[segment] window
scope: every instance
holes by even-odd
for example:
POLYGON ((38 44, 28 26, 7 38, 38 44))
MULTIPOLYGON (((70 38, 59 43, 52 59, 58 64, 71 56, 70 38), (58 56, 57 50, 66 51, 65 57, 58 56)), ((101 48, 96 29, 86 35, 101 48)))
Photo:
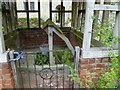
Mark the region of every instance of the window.
POLYGON ((24 10, 27 10, 26 6, 26 2, 23 2, 24 6, 24 10))
POLYGON ((34 2, 30 2, 30 10, 34 10, 34 2))
POLYGON ((53 2, 50 2, 50 19, 54 22, 61 27, 70 27, 71 25, 71 20, 72 6, 72 0, 70 0, 67 2, 63 1, 65 0, 60 0, 54 1, 56 0, 50 0, 53 2))
MULTIPOLYGON (((36 3, 34 1, 26 0, 22 1, 24 0, 21 0, 23 4, 20 6, 19 3, 18 3, 17 7, 19 5, 19 7, 16 8, 22 7, 23 8, 18 10, 17 8, 17 15, 18 19, 17 17, 18 23, 18 27, 19 29, 24 28, 24 29, 33 28, 41 28, 41 23, 45 21, 42 21, 41 16, 41 12, 40 11, 41 7, 40 6, 40 2, 38 2, 38 4, 34 4, 36 3), (36 8, 37 7, 38 7, 38 9, 36 8), (35 7, 35 5, 37 6, 35 7)), ((43 17, 45 17, 44 15, 43 17)))

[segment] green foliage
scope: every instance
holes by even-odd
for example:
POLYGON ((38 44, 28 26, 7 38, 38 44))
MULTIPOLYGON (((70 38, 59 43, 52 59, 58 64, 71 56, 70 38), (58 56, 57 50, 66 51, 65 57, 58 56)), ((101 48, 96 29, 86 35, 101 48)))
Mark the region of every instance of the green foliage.
POLYGON ((2 28, 3 34, 5 30, 3 26, 2 25, 2 28))
POLYGON ((67 49, 66 49, 62 57, 61 61, 65 64, 69 66, 71 65, 70 60, 70 51, 67 49))
POLYGON ((49 63, 49 59, 48 54, 44 55, 38 54, 36 54, 34 58, 35 64, 36 65, 50 64, 49 63))
MULTIPOLYGON (((38 18, 30 18, 29 21, 30 28, 38 28, 39 27, 39 23, 38 18)), ((27 18, 18 18, 18 28, 27 28, 27 18)), ((43 24, 44 20, 42 18, 41 20, 41 24, 43 24)))
POLYGON ((47 26, 48 24, 52 24, 56 29, 56 30, 62 34, 63 35, 64 35, 62 30, 52 21, 49 19, 46 20, 46 21, 42 23, 43 28, 47 26))
POLYGON ((111 55, 111 65, 109 70, 101 75, 99 78, 98 82, 97 83, 97 87, 100 88, 115 88, 113 87, 117 86, 117 82, 116 81, 118 77, 117 71, 118 72, 117 70, 119 66, 118 63, 118 58, 114 56, 116 55, 111 55))
POLYGON ((80 80, 78 73, 79 72, 75 69, 74 68, 71 63, 70 60, 70 51, 67 49, 66 49, 63 56, 62 57, 62 62, 67 65, 70 70, 69 78, 78 84, 80 88, 81 87, 82 89, 83 86, 81 81, 80 80))
MULTIPOLYGON (((94 30, 95 33, 96 31, 96 38, 97 38, 106 46, 112 46, 113 44, 113 38, 115 39, 115 37, 113 37, 113 26, 112 25, 111 20, 106 21, 105 19, 104 22, 98 21, 97 26, 97 30, 94 30)), ((115 41, 116 40, 114 40, 114 41, 115 41)))
POLYGON ((27 28, 27 18, 18 18, 18 28, 27 28))
POLYGON ((76 82, 74 83, 77 83, 81 89, 82 87, 83 89, 83 85, 79 77, 78 72, 78 71, 73 68, 73 67, 68 65, 68 69, 69 67, 71 74, 70 72, 69 78, 74 81, 76 82))
POLYGON ((93 31, 96 31, 94 32, 98 32, 97 33, 96 37, 100 39, 100 40, 105 46, 110 47, 108 53, 109 51, 109 55, 111 60, 111 64, 108 71, 107 71, 100 76, 96 85, 97 88, 113 88, 117 85, 117 81, 116 81, 118 78, 118 73, 117 73, 119 68, 118 61, 118 57, 116 57, 114 51, 113 53, 113 48, 115 44, 116 43, 118 42, 118 38, 115 36, 113 36, 113 31, 112 20, 111 22, 112 18, 111 20, 104 20, 104 22, 100 22, 99 20, 97 27, 99 29, 93 31))
MULTIPOLYGON (((54 56, 56 60, 55 61, 56 64, 65 64, 70 66, 71 65, 70 60, 70 52, 67 48, 64 53, 62 52, 56 52, 58 53, 55 52, 53 56, 54 56)), ((48 54, 44 55, 40 54, 36 54, 34 58, 35 62, 35 66, 36 65, 49 64, 49 55, 48 54)))
POLYGON ((69 63, 70 59, 70 52, 67 48, 64 52, 65 53, 61 52, 54 53, 54 56, 56 60, 55 61, 56 63, 63 64, 70 65, 70 61, 69 63))

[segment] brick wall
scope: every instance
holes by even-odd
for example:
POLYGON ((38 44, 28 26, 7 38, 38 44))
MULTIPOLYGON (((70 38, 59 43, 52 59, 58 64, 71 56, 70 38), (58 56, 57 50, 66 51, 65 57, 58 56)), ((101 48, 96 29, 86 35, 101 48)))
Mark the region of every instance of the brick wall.
POLYGON ((14 80, 12 72, 11 65, 10 63, 0 63, 0 89, 3 88, 15 88, 14 80))
MULTIPOLYGON (((48 43, 48 37, 45 31, 43 30, 21 30, 20 33, 20 46, 23 48, 29 47, 27 48, 32 47, 38 47, 42 44, 44 44, 48 43)), ((62 39, 60 38, 55 34, 52 36, 54 37, 53 40, 54 45, 65 46, 66 46, 66 45, 62 39)), ((69 39, 69 32, 68 31, 64 31, 64 33, 69 39)))
MULTIPOLYGON (((109 66, 110 59, 108 58, 90 58, 84 59, 86 58, 80 58, 80 61, 79 70, 78 70, 80 78, 86 78, 88 76, 89 77, 90 75, 90 79, 93 81, 94 85, 97 81, 99 76, 107 70, 108 70, 109 66), (88 74, 89 73, 91 74, 88 74)), ((84 85, 85 87, 85 83, 84 81, 84 85)))
MULTIPOLYGON (((6 49, 8 49, 8 48, 16 50, 20 48, 31 48, 38 47, 42 44, 44 44, 48 43, 48 38, 47 33, 43 30, 33 29, 29 29, 31 30, 21 30, 17 31, 17 30, 7 34, 8 35, 3 36, 5 37, 5 41, 6 49)), ((64 34, 70 41, 73 46, 78 46, 82 47, 82 41, 81 43, 71 31, 70 33, 70 28, 64 28, 62 29, 64 33, 64 34)), ((54 45, 65 47, 66 46, 65 42, 54 33, 53 36, 53 41, 54 45)))
POLYGON ((71 31, 70 34, 70 38, 69 36, 71 44, 75 47, 75 46, 79 46, 81 49, 82 45, 82 41, 78 40, 78 39, 71 31))
POLYGON ((37 30, 21 30, 20 33, 20 45, 22 48, 31 47, 37 47, 37 46, 42 44, 43 43, 47 43, 47 33, 46 35, 45 31, 37 30))

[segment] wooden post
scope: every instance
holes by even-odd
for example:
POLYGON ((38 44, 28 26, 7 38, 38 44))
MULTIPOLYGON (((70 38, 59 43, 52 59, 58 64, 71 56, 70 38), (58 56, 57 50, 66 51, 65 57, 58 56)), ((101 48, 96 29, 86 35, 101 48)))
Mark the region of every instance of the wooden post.
POLYGON ((79 12, 79 10, 82 10, 83 2, 79 2, 78 12, 77 25, 77 29, 79 29, 80 30, 82 18, 82 12, 79 12))
POLYGON ((91 3, 91 0, 85 0, 87 1, 86 4, 86 8, 85 21, 84 33, 83 42, 83 48, 84 50, 88 50, 90 48, 91 42, 92 26, 92 20, 93 22, 92 18, 94 10, 94 6, 95 0, 93 0, 91 3))
POLYGON ((9 88, 7 87, 11 88, 15 88, 15 85, 13 77, 13 73, 11 69, 11 65, 12 64, 8 63, 8 57, 7 59, 8 55, 8 52, 5 52, 5 48, 4 39, 2 28, 2 1, 0 0, 0 72, 1 70, 0 79, 0 83, 1 81, 0 85, 0 89, 5 88, 9 88))
MULTIPOLYGON (((109 19, 109 11, 103 11, 102 23, 103 21, 104 23, 104 21, 109 19)), ((104 4, 110 4, 111 0, 108 2, 104 2, 104 4)))
POLYGON ((54 64, 53 51, 53 31, 54 27, 52 27, 48 26, 48 38, 49 50, 49 58, 50 64, 54 64))
POLYGON ((64 39, 64 41, 69 49, 71 50, 73 56, 74 54, 74 49, 71 43, 67 37, 60 33, 54 28, 53 27, 53 32, 59 36, 63 41, 64 39))
POLYGON ((77 24, 78 14, 78 10, 79 2, 72 2, 72 26, 73 28, 77 28, 77 24))
MULTIPOLYGON (((84 29, 85 19, 85 12, 80 13, 82 14, 81 17, 81 24, 80 22, 81 26, 80 24, 80 29, 83 33, 84 29)), ((82 9, 83 10, 85 10, 86 2, 83 2, 82 9)))
MULTIPOLYGON (((114 29, 113 34, 115 37, 119 37, 120 39, 120 11, 116 12, 115 24, 115 28, 114 29)), ((118 41, 115 45, 115 48, 118 48, 118 41)), ((120 9, 120 0, 118 4, 118 9, 120 9)))
MULTIPOLYGON (((11 63, 11 66, 13 74, 15 85, 16 88, 20 88, 19 84, 17 83, 19 82, 18 79, 16 68, 15 62, 13 60, 11 63)), ((14 51, 15 50, 11 50, 9 53, 10 59, 14 59, 14 53, 13 55, 14 51)))
MULTIPOLYGON (((119 14, 118 21, 118 27, 119 25, 118 30, 118 35, 120 39, 120 12, 119 13, 118 16, 119 14)), ((120 41, 118 44, 118 59, 120 56, 120 41)), ((118 9, 120 10, 120 0, 118 3, 118 9)), ((118 75, 120 75, 120 72, 118 72, 118 75)), ((120 66, 120 61, 118 63, 120 66)))
MULTIPOLYGON (((93 23, 95 23, 93 25, 93 29, 96 30, 97 30, 98 21, 99 15, 100 14, 99 11, 94 11, 95 19, 93 23)), ((97 33, 95 32, 93 32, 93 38, 95 38, 97 33)), ((100 4, 100 0, 95 3, 96 4, 100 4)))
POLYGON ((78 70, 78 67, 80 55, 80 47, 79 46, 75 46, 75 69, 78 70))
POLYGON ((15 27, 14 23, 14 8, 13 7, 14 5, 12 1, 9 3, 10 14, 11 22, 10 26, 11 24, 11 28, 12 30, 11 31, 15 30, 15 29, 14 25, 15 27))
MULTIPOLYGON (((75 48, 75 61, 74 59, 75 67, 74 65, 75 70, 79 71, 78 70, 79 63, 80 53, 80 48, 81 47, 77 46, 75 48)), ((76 88, 76 84, 74 80, 74 88, 76 88)))
POLYGON ((0 54, 4 52, 5 52, 5 48, 3 35, 2 26, 2 5, 1 7, 2 3, 0 0, 0 54))

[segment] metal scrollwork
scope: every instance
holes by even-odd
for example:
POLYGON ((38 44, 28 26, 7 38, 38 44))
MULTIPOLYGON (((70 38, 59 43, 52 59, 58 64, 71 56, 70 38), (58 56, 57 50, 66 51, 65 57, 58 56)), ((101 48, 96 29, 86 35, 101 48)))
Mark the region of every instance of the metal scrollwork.
POLYGON ((41 78, 46 79, 51 79, 53 75, 53 70, 49 68, 44 68, 39 72, 41 73, 39 73, 41 78))

